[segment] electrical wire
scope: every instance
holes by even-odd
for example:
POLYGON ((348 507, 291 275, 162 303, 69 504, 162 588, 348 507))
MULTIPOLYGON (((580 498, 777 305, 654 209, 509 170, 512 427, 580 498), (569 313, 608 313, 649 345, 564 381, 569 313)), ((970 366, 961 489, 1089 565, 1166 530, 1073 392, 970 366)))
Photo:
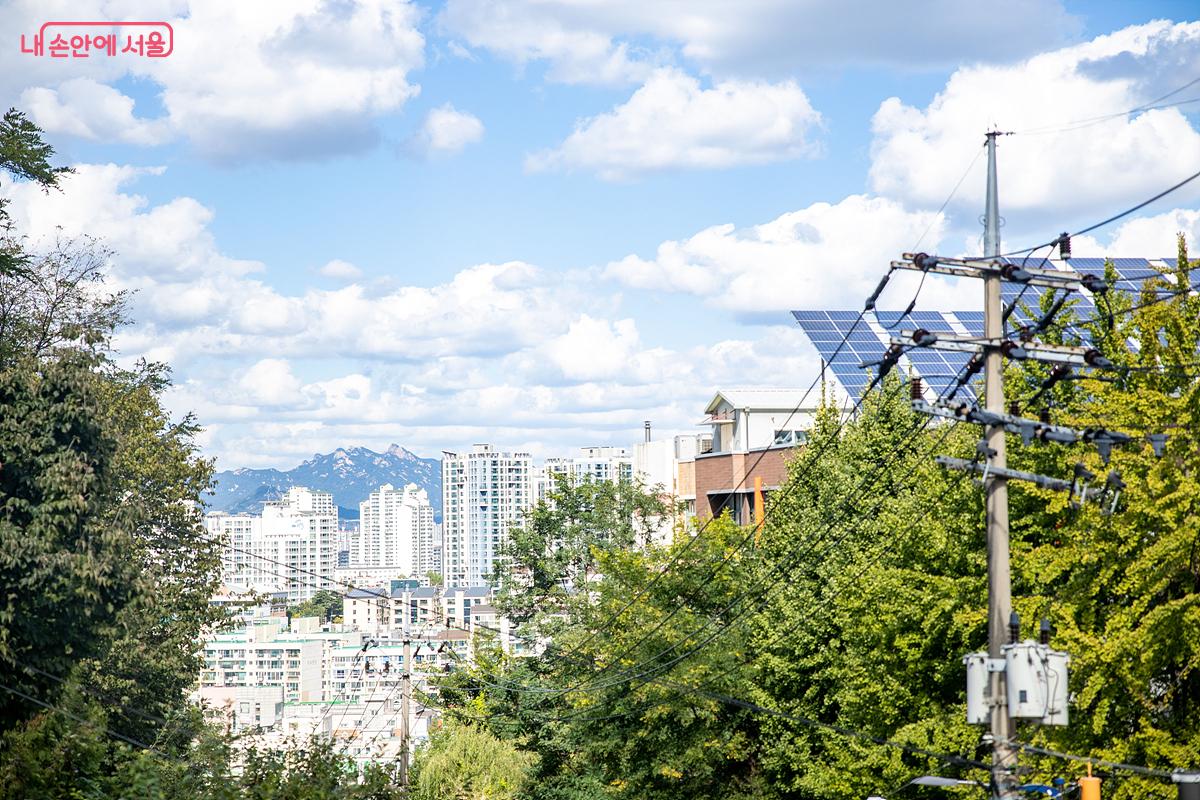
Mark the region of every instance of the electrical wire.
MULTIPOLYGON (((391 596, 368 589, 357 587, 349 583, 331 579, 316 572, 282 562, 232 545, 213 538, 197 535, 195 538, 222 546, 226 549, 316 577, 321 580, 364 592, 391 601, 391 596)), ((618 617, 656 584, 661 578, 693 545, 717 516, 715 515, 702 525, 682 547, 676 551, 671 560, 656 577, 627 603, 625 607, 614 614, 600 629, 611 625, 618 617)), ((782 425, 786 426, 803 407, 808 397, 823 377, 818 375, 805 391, 797 405, 790 412, 782 425)), ((860 313, 835 349, 832 357, 836 357, 848 342, 850 337, 865 317, 865 311, 860 313)), ((741 480, 731 489, 731 493, 735 492, 744 485, 745 481, 766 455, 764 450, 744 474, 741 480)), ((514 638, 524 639, 527 643, 538 645, 537 640, 514 635, 514 638)), ((585 645, 590 639, 582 643, 578 647, 585 645)), ((416 609, 415 604, 410 601, 410 605, 416 609)))
MULTIPOLYGON (((581 683, 565 689, 546 689, 542 687, 518 687, 500 684, 489 684, 494 688, 509 691, 533 691, 558 696, 573 691, 593 692, 599 689, 632 681, 650 679, 705 648, 718 638, 729 632, 739 620, 754 608, 746 607, 740 611, 723 627, 688 651, 666 663, 634 674, 626 674, 603 683, 581 683)), ((634 664, 630 669, 636 669, 639 665, 656 660, 669 653, 713 624, 740 602, 752 596, 761 602, 783 581, 789 577, 790 563, 782 559, 771 572, 780 572, 779 577, 758 591, 749 590, 740 594, 722 610, 707 618, 704 624, 664 651, 634 664)), ((848 495, 846 500, 865 489, 868 482, 875 483, 874 478, 889 462, 886 458, 876 462, 876 470, 848 495)), ((921 425, 916 426, 906 434, 901 446, 927 426, 932 419, 926 418, 921 425)), ((949 432, 948 425, 942 438, 932 444, 921 456, 925 457, 938 448, 949 432)), ((815 545, 821 543, 819 538, 806 551, 792 554, 792 562, 810 554, 815 545)), ((848 516, 844 516, 830 523, 824 533, 831 531, 848 516)), ((648 638, 648 634, 633 645, 624 649, 623 653, 630 652, 648 638)), ((852 531, 847 531, 842 537, 832 542, 830 550, 846 538, 852 531)), ((621 656, 614 656, 608 666, 620 662, 621 656)), ((606 671, 606 667, 589 677, 594 678, 606 671)), ((678 605, 668 619, 678 611, 678 605)), ((828 555, 828 549, 821 557, 828 555)), ((882 505, 884 498, 876 506, 882 505)), ((591 664, 581 664, 590 668, 591 664)), ((564 656, 563 660, 572 660, 564 656)), ((661 628, 662 622, 655 629, 661 628)))
MULTIPOLYGON (((1071 237, 1076 237, 1093 231, 1129 215, 1172 193, 1200 177, 1200 171, 1197 171, 1179 182, 1148 199, 1138 204, 1104 220, 1070 234, 1071 237)), ((1023 254, 1056 244, 1059 240, 1059 236, 1047 242, 1028 248, 1003 253, 998 257, 1005 257, 1023 254)))
MULTIPOLYGON (((916 252, 919 247, 957 193, 984 151, 982 147, 976 149, 975 155, 935 214, 914 245, 910 248, 910 252, 916 252)), ((903 313, 899 315, 893 325, 883 327, 889 330, 900 324, 902 320, 912 312, 921 294, 928 271, 922 271, 920 282, 910 302, 903 313)))
POLYGON ((54 704, 46 702, 0 682, 0 688, 10 693, 51 711, 61 714, 97 731, 143 750, 149 751, 166 758, 171 758, 169 755, 146 743, 112 730, 54 704))
MULTIPOLYGON (((645 586, 637 592, 620 608, 599 625, 596 631, 588 635, 584 640, 573 647, 566 657, 577 654, 601 631, 614 624, 616 620, 659 582, 680 559, 684 556, 718 516, 714 515, 707 520, 672 556, 660 572, 645 586)), ((818 375, 805 391, 800 400, 783 423, 782 427, 786 427, 803 406, 812 390, 823 380, 823 375, 818 375)), ((848 342, 850 337, 862 321, 866 312, 862 311, 857 317, 835 349, 831 358, 835 358, 848 342)), ((743 476, 731 490, 731 494, 741 487, 767 454, 765 449, 749 468, 744 471, 743 476)), ((737 551, 753 540, 753 532, 739 544, 737 551)), ((839 431, 844 422, 844 418, 839 424, 839 431)))
MULTIPOLYGON (((619 678, 603 683, 580 683, 563 690, 549 690, 556 696, 578 690, 587 692, 635 680, 643 680, 656 674, 660 674, 685 659, 698 652, 721 636, 729 632, 737 621, 751 611, 753 607, 747 607, 738 612, 726 625, 688 651, 662 664, 636 674, 626 674, 619 678)), ((713 624, 737 604, 754 594, 754 589, 740 594, 723 609, 707 618, 707 622, 670 647, 654 656, 636 663, 630 669, 635 669, 642 664, 656 660, 669 653, 713 624)), ((667 617, 649 633, 645 635, 633 645, 624 649, 621 654, 610 659, 609 663, 591 678, 594 678, 614 664, 619 663, 624 654, 632 651, 680 610, 681 606, 677 606, 667 617)), ((756 598, 760 601, 764 600, 777 585, 788 577, 789 562, 781 560, 771 572, 780 571, 780 576, 764 588, 757 592, 756 598)), ((885 458, 877 462, 875 473, 868 476, 850 495, 857 494, 865 488, 868 481, 874 482, 873 477, 889 463, 885 458)), ((901 445, 929 424, 932 418, 926 418, 922 424, 909 431, 901 445)), ((810 545, 809 551, 793 554, 793 561, 811 554, 811 550, 821 541, 819 539, 810 545)), ((849 535, 847 531, 842 537, 831 543, 831 550, 849 535)), ((830 531, 846 517, 831 523, 826 533, 830 531)), ((942 443, 940 439, 929 448, 930 453, 942 443)), ((789 486, 796 486, 800 481, 795 478, 789 486)), ((943 440, 950 430, 947 426, 943 440)), ((547 691, 539 687, 538 691, 543 692, 547 691)))
POLYGON ((1151 777, 1172 779, 1176 772, 1120 762, 1073 754, 1010 740, 1002 740, 1003 743, 1029 753, 1098 766, 1109 769, 1130 772, 1151 777))
POLYGON ((1093 117, 1080 119, 1012 132, 1016 135, 1039 135, 1077 130, 1106 121, 1148 111, 1177 106, 1198 102, 1200 98, 1196 98, 1168 103, 1162 102, 1200 82, 1200 76, 1167 93, 1146 103, 1127 110, 1093 117))
POLYGON ((163 725, 168 724, 168 719, 139 709, 121 702, 101 691, 84 685, 80 683, 70 683, 67 678, 58 676, 18 660, 17 665, 28 672, 35 673, 65 685, 73 686, 78 689, 111 705, 117 707, 143 719, 163 725))

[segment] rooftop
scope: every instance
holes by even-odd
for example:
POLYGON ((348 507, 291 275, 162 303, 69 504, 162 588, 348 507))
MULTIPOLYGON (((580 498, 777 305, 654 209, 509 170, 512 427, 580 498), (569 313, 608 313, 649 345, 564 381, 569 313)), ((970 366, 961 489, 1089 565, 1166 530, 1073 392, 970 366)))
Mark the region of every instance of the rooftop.
POLYGON ((705 409, 706 414, 714 414, 723 402, 737 409, 764 410, 794 409, 804 402, 805 390, 790 388, 735 388, 718 391, 705 409))

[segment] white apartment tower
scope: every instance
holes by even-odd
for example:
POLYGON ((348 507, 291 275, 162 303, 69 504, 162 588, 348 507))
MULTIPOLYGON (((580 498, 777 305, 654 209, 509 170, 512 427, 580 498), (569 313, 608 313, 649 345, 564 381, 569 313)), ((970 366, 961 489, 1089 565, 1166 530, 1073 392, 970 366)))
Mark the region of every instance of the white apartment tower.
POLYGON ((474 445, 470 453, 443 452, 442 469, 443 484, 442 573, 446 586, 477 586, 488 583, 501 548, 506 541, 509 529, 533 503, 533 460, 529 454, 497 452, 490 444, 474 445))
POLYGON ((426 491, 411 483, 400 489, 390 484, 382 485, 360 504, 360 520, 358 532, 351 539, 351 565, 357 567, 392 567, 411 577, 420 577, 431 571, 441 571, 441 564, 434 561, 435 531, 433 512, 426 491))
POLYGON ((606 481, 616 483, 623 479, 628 480, 633 477, 633 459, 627 449, 611 447, 582 447, 576 456, 548 458, 537 472, 535 480, 535 501, 545 500, 556 485, 556 475, 567 476, 571 484, 578 485, 588 478, 595 482, 606 481))
POLYGON ((338 514, 331 493, 293 486, 280 500, 265 502, 261 515, 214 513, 205 515, 205 526, 210 536, 227 543, 223 567, 223 583, 232 592, 286 593, 287 602, 297 602, 309 599, 318 590, 335 588, 331 580, 336 563, 336 542, 338 534, 338 514))

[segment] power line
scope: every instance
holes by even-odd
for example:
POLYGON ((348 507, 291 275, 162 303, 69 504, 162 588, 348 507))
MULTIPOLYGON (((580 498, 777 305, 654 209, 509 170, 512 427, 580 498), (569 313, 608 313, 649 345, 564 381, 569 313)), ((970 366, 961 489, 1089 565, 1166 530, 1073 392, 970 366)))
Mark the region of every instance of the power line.
MULTIPOLYGON (((728 605, 715 614, 709 617, 707 622, 698 629, 687 635, 684 639, 645 661, 653 661, 675 649, 682 643, 701 632, 710 625, 716 622, 719 617, 733 608, 737 603, 752 595, 753 589, 739 595, 728 605)), ((844 505, 849 502, 851 496, 859 493, 875 482, 874 477, 881 472, 888 462, 886 457, 876 461, 876 467, 874 472, 866 477, 861 484, 857 487, 840 502, 844 505)), ((609 665, 619 663, 623 654, 632 651, 652 634, 659 629, 684 607, 678 605, 668 616, 631 646, 626 648, 621 654, 612 658, 609 665)), ((815 460, 802 476, 793 476, 791 481, 785 489, 775 498, 773 504, 775 508, 802 480, 814 468, 815 460)), ((781 560, 771 572, 779 571, 782 566, 786 570, 764 589, 757 594, 758 599, 762 599, 779 583, 787 577, 786 571, 787 563, 781 560)), ((926 427, 928 420, 916 426, 906 434, 896 449, 898 453, 910 439, 926 427)), ((716 637, 708 638, 704 643, 685 654, 669 662, 663 666, 668 667, 689 656, 708 644, 716 637)), ((793 562, 809 553, 820 542, 819 538, 817 542, 813 542, 808 551, 802 553, 794 554, 793 562)), ((833 433, 827 443, 834 441, 844 424, 844 420, 833 433)), ((726 631, 739 618, 748 612, 742 611, 721 631, 726 631)), ((830 543, 831 547, 835 547, 850 533, 846 534, 830 543)), ((830 532, 835 524, 845 519, 845 514, 841 519, 829 525, 825 532, 830 532)), ((860 406, 866 395, 864 395, 855 406, 855 411, 860 406)), ((745 542, 744 539, 738 546, 733 549, 735 554, 745 542)), ((722 566, 730 560, 730 555, 717 566, 722 566)), ((592 689, 599 688, 593 684, 586 688, 592 689)), ((967 368, 965 367, 959 370, 960 374, 967 368)), ((602 673, 609 667, 605 667, 601 669, 602 673)), ((571 687, 564 691, 570 691, 575 687, 571 687)), ((751 528, 751 534, 757 532, 751 528)), ((933 446, 939 446, 940 441, 933 446)), ((627 678, 617 682, 624 682, 627 678)))
POLYGON ((1127 110, 1086 118, 1080 119, 1012 132, 1017 135, 1054 133, 1081 129, 1098 123, 1147 111, 1188 104, 1200 101, 1200 97, 1169 103, 1162 102, 1200 82, 1200 76, 1193 79, 1161 96, 1127 110))
POLYGON ((1009 745, 1030 753, 1076 762, 1089 764, 1119 771, 1125 771, 1152 777, 1171 779, 1175 773, 1171 771, 1120 762, 1111 761, 1088 756, 1083 756, 1031 745, 1013 741, 1007 741, 1009 745))
POLYGON ((910 754, 933 758, 955 765, 984 769, 988 769, 990 765, 964 756, 943 753, 881 737, 876 736, 839 725, 825 723, 805 717, 780 711, 721 693, 702 691, 695 693, 723 703, 740 707, 758 713, 776 717, 808 726, 830 731, 846 737, 856 738, 878 745, 898 749, 910 754))
POLYGON ((165 753, 148 744, 105 727, 54 704, 43 701, 20 690, 0 683, 0 688, 37 705, 72 719, 90 728, 143 750, 149 751, 166 758, 172 758, 165 753))
MULTIPOLYGON (((1131 214, 1185 186, 1200 176, 1200 170, 1185 178, 1179 182, 1148 199, 1134 206, 1104 220, 1070 234, 1071 237, 1079 236, 1093 231, 1131 214)), ((1058 243, 1060 236, 1048 242, 1031 247, 1000 254, 996 257, 1005 257, 1027 253, 1044 247, 1051 246, 1058 243)))
MULTIPOLYGON (((919 247, 957 193, 959 189, 974 167, 984 150, 979 148, 954 186, 914 245, 910 248, 910 252, 917 252, 919 247)), ((883 327, 890 328, 899 325, 902 319, 913 311, 924 287, 927 273, 922 273, 918 286, 912 298, 905 311, 900 314, 893 325, 883 327)))
MULTIPOLYGON (((613 624, 619 617, 659 582, 662 578, 683 556, 693 545, 717 516, 708 519, 683 546, 677 550, 659 573, 644 587, 632 596, 629 601, 599 626, 597 632, 591 634, 582 642, 576 645, 568 655, 576 654, 597 635, 599 630, 603 630, 613 624)), ((812 391, 823 379, 823 375, 818 375, 810 384, 783 424, 785 427, 801 409, 812 391)), ((837 356, 848 342, 851 335, 864 318, 866 310, 859 314, 835 349, 832 358, 837 356)), ((746 479, 761 462, 766 454, 765 449, 733 488, 735 490, 743 485, 746 479)), ((752 533, 739 545, 738 550, 754 537, 752 533)))

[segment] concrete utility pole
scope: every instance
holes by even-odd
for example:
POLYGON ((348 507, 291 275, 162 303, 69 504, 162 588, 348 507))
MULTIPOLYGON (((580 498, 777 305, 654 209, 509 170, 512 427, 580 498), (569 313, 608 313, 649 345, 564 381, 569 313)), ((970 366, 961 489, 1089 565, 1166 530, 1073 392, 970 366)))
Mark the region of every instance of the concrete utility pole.
POLYGON ((412 663, 411 640, 406 636, 403 642, 404 673, 402 679, 401 714, 401 749, 399 765, 399 780, 402 791, 407 796, 409 786, 410 730, 410 714, 412 663))
MULTIPOLYGON (((1003 659, 1002 647, 1008 641, 1008 625, 1011 612, 1011 586, 1009 552, 1009 523, 1007 484, 1005 478, 992 474, 986 487, 986 518, 988 553, 988 654, 990 659, 1003 659)), ((991 704, 991 733, 994 741, 992 777, 994 797, 1003 800, 1014 796, 1011 790, 1011 770, 1015 765, 1015 750, 1007 744, 1012 726, 1008 713, 1004 672, 992 671, 989 676, 991 704)), ((984 257, 995 257, 1000 255, 1000 232, 996 156, 996 139, 1000 132, 988 132, 986 142, 988 161, 985 218, 984 257)), ((1003 355, 997 348, 987 350, 985 364, 986 411, 1005 413, 1003 382, 1003 355)), ((985 336, 992 340, 1003 337, 1001 286, 1001 276, 993 273, 984 278, 985 306, 985 336)), ((987 429, 987 445, 993 453, 990 464, 999 469, 1006 469, 1005 430, 1003 425, 993 425, 987 429)))

